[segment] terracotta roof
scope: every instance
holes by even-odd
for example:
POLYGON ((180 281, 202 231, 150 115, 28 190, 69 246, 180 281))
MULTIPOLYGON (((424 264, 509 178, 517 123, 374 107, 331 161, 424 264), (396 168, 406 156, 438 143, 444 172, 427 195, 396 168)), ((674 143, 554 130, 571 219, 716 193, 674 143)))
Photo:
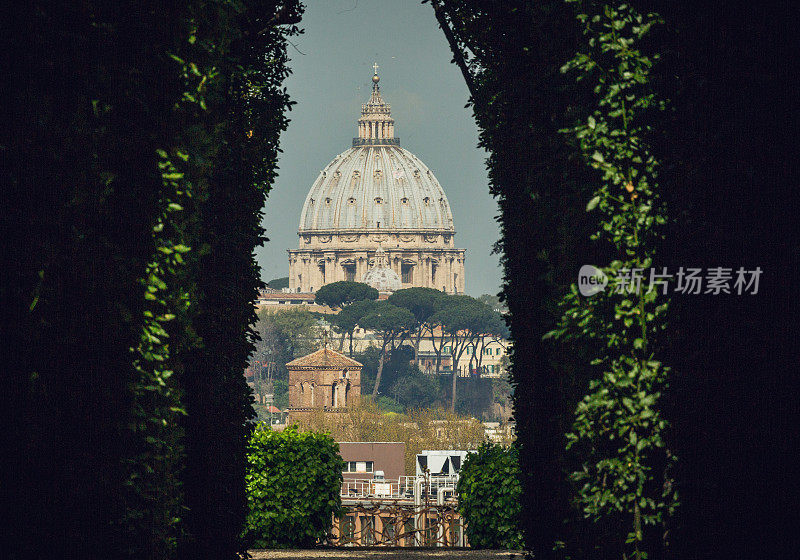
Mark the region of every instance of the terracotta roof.
POLYGON ((320 368, 363 368, 362 364, 340 353, 327 348, 323 348, 308 355, 296 359, 286 364, 287 368, 313 367, 320 368))

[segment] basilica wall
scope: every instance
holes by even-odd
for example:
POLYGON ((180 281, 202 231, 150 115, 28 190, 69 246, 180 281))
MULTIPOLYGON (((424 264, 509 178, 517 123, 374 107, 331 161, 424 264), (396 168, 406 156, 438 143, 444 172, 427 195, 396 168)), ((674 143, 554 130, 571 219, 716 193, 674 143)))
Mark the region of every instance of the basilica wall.
POLYGON ((289 250, 289 289, 293 292, 311 293, 326 284, 342 280, 360 281, 371 265, 378 243, 386 250, 390 266, 402 280, 403 288, 414 287, 430 287, 450 293, 463 293, 465 289, 465 275, 464 270, 465 250, 453 247, 453 234, 404 233, 400 234, 391 233, 378 236, 365 234, 301 235, 301 249, 289 250))

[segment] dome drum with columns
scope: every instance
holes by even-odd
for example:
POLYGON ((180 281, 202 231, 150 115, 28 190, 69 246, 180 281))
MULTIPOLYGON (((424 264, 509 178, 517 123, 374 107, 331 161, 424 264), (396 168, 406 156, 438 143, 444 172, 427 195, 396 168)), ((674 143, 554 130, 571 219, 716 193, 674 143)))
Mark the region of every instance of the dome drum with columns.
POLYGON ((450 293, 464 292, 464 269, 465 250, 455 247, 453 218, 445 193, 433 174, 422 161, 399 145, 399 139, 394 136, 394 125, 389 106, 381 98, 377 73, 373 77, 373 89, 369 101, 363 105, 358 125, 358 138, 353 139, 353 147, 338 156, 323 169, 307 195, 302 211, 298 233, 300 241, 298 250, 289 250, 290 290, 294 292, 313 292, 323 285, 342 280, 360 281, 382 278, 387 292, 397 289, 396 275, 401 287, 431 287, 450 293), (392 270, 394 275, 370 273, 373 268, 392 270))

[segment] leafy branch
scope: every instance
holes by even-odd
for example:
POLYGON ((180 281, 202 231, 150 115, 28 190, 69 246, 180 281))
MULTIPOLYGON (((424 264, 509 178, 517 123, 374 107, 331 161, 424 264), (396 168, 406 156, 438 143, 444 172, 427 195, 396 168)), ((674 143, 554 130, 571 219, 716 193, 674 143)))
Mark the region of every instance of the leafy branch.
MULTIPOLYGON (((664 431, 668 428, 658 405, 670 370, 658 361, 658 334, 664 330, 668 301, 664 294, 642 284, 618 284, 588 300, 581 299, 575 286, 562 303, 563 314, 558 329, 552 333, 558 339, 573 341, 592 339, 606 350, 592 362, 602 370, 600 377, 590 382, 589 393, 578 406, 567 446, 581 449, 582 467, 571 476, 579 486, 577 500, 585 516, 596 521, 605 518, 624 519, 628 527, 623 557, 641 559, 654 547, 645 541, 644 526, 663 525, 678 503, 667 478, 675 457, 665 449, 664 431)), ((586 120, 560 132, 573 136, 587 164, 598 172, 598 183, 586 211, 598 211, 598 228, 591 238, 607 246, 616 259, 601 269, 612 278, 652 268, 657 244, 668 215, 658 193, 658 162, 649 145, 650 123, 667 105, 649 89, 650 71, 659 54, 646 54, 641 46, 643 38, 662 21, 657 14, 641 14, 628 4, 594 6, 575 1, 586 13, 576 14, 586 37, 586 50, 575 55, 561 70, 576 73, 578 80, 591 80, 597 104, 586 120)))

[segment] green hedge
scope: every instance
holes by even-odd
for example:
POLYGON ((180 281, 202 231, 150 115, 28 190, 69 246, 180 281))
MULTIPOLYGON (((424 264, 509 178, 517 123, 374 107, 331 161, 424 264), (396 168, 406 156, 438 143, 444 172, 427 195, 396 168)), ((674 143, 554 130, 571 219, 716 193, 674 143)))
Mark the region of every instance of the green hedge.
POLYGON ((249 444, 248 468, 246 480, 249 511, 246 523, 245 536, 249 544, 256 548, 280 548, 312 546, 327 534, 334 514, 339 514, 341 509, 340 490, 344 463, 339 454, 339 446, 329 435, 311 432, 300 432, 293 426, 281 432, 274 432, 264 426, 257 426, 249 444))
POLYGON ((459 510, 466 522, 466 533, 471 546, 475 548, 510 549, 521 549, 523 545, 523 538, 519 522, 522 507, 521 500, 522 491, 517 447, 513 446, 506 448, 496 444, 486 443, 479 448, 477 452, 468 455, 462 468, 457 490, 459 498, 459 510))

